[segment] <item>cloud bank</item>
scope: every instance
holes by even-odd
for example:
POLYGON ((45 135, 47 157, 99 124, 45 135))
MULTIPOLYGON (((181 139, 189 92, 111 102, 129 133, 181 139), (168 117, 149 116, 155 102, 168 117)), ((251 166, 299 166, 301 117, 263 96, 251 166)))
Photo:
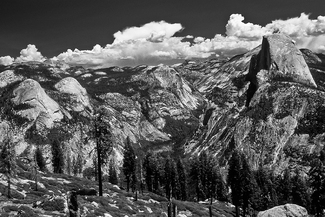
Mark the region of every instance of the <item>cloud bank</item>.
MULTIPOLYGON (((290 36, 296 41, 296 45, 300 48, 308 48, 316 52, 321 52, 325 53, 325 16, 320 16, 316 19, 310 19, 308 15, 303 13, 298 17, 290 18, 286 20, 275 20, 264 26, 244 21, 244 16, 240 14, 232 14, 229 19, 226 25, 225 35, 217 34, 212 38, 206 38, 198 36, 188 35, 184 37, 175 36, 176 33, 180 32, 185 28, 179 23, 170 24, 164 21, 156 22, 151 22, 139 27, 130 27, 115 33, 113 43, 104 46, 96 45, 90 50, 69 49, 65 52, 51 59, 54 60, 60 60, 72 65, 82 65, 86 67, 107 67, 115 65, 119 66, 147 64, 167 63, 173 61, 181 61, 185 59, 215 57, 213 56, 229 57, 239 53, 245 52, 259 45, 263 36, 279 31, 290 36)), ((43 61, 44 58, 34 45, 28 45, 27 48, 22 50, 19 57, 15 59, 15 62, 33 61, 43 61)), ((5 62, 8 64, 13 61, 11 57, 0 57, 0 63, 5 62)))

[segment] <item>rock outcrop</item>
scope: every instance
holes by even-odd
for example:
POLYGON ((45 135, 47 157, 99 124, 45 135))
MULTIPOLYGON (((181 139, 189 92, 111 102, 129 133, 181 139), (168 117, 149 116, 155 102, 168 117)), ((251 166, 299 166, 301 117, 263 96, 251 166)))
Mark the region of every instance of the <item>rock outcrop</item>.
POLYGON ((295 47, 294 43, 291 38, 285 35, 281 34, 272 34, 274 35, 265 36, 263 37, 262 46, 260 51, 257 55, 253 55, 250 63, 250 67, 248 77, 249 81, 258 88, 260 86, 266 82, 269 82, 273 80, 282 80, 291 81, 312 86, 313 87, 317 86, 313 78, 300 50, 295 47))
POLYGON ((54 122, 59 121, 63 118, 60 108, 57 102, 56 102, 48 96, 44 90, 37 81, 31 79, 27 79, 20 83, 18 87, 13 90, 13 97, 12 102, 16 105, 27 105, 28 108, 17 111, 20 115, 32 121, 36 120, 44 125, 48 128, 52 126, 54 122))
POLYGON ((186 153, 197 153, 204 149, 216 155, 221 166, 226 166, 233 149, 242 150, 247 156, 252 166, 256 168, 260 165, 266 165, 273 168, 278 172, 289 166, 293 167, 307 166, 310 153, 317 153, 324 145, 320 140, 324 138, 325 128, 321 123, 324 118, 323 112, 325 108, 325 93, 315 83, 308 66, 301 53, 287 36, 279 34, 264 37, 262 45, 245 54, 234 57, 222 65, 211 70, 210 79, 203 78, 200 89, 210 101, 198 130, 186 147, 186 153))
POLYGON ((23 80, 23 78, 24 77, 15 75, 14 71, 12 70, 6 70, 0 73, 0 88, 3 88, 10 84, 14 83, 15 82, 23 80))
POLYGON ((259 212, 257 216, 258 217, 307 217, 309 216, 307 211, 305 208, 298 205, 292 204, 284 204, 286 205, 277 206, 265 211, 259 212))
POLYGON ((67 94, 69 99, 69 103, 67 103, 67 106, 69 110, 73 110, 74 111, 79 112, 83 111, 87 109, 91 111, 92 110, 92 106, 90 104, 88 96, 86 89, 82 87, 78 81, 75 78, 71 77, 66 77, 60 81, 54 86, 60 93, 67 94))

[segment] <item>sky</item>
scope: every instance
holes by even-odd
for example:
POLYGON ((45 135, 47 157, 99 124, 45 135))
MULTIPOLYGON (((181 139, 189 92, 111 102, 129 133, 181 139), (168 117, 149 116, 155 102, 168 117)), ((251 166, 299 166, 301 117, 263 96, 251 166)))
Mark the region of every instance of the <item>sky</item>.
POLYGON ((199 0, 95 0, 0 0, 0 64, 8 65, 13 62, 36 61, 43 61, 47 58, 64 61, 73 65, 81 65, 87 67, 106 67, 116 65, 121 66, 146 64, 153 65, 161 63, 170 64, 181 62, 187 59, 222 57, 228 57, 245 52, 259 45, 263 35, 270 34, 277 29, 290 36, 295 40, 298 47, 305 47, 320 53, 325 53, 325 0, 199 0))

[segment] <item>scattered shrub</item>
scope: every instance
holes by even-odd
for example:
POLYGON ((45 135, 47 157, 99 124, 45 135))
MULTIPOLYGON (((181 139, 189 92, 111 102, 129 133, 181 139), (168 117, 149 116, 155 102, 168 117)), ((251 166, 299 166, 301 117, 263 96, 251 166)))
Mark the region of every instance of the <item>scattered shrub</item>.
POLYGON ((63 212, 65 207, 64 203, 66 202, 62 199, 58 198, 55 199, 46 201, 42 204, 42 208, 47 211, 56 211, 63 212))
POLYGON ((83 177, 84 177, 91 180, 95 177, 95 172, 94 168, 90 167, 88 168, 86 168, 83 172, 83 177))

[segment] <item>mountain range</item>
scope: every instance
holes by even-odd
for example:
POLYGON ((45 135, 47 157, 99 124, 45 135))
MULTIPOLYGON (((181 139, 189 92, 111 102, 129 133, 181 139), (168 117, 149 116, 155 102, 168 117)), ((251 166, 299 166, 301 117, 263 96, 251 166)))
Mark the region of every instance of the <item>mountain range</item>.
POLYGON ((51 61, 14 63, 8 66, 0 66, 0 100, 2 104, 0 126, 0 142, 10 131, 13 135, 17 155, 30 160, 37 146, 41 147, 46 159, 48 170, 53 170, 51 163, 51 145, 47 138, 49 134, 64 142, 65 173, 69 171, 78 158, 82 158, 83 168, 92 167, 96 143, 92 135, 94 114, 99 110, 104 110, 104 120, 111 129, 113 149, 110 159, 119 167, 122 163, 124 146, 128 137, 138 152, 154 151, 171 153, 188 159, 204 150, 217 157, 220 167, 226 168, 233 150, 238 149, 244 152, 253 168, 267 166, 280 173, 287 167, 308 168, 309 159, 323 148, 325 137, 325 55, 315 53, 306 49, 298 49, 288 36, 279 33, 263 37, 261 45, 246 53, 235 56, 230 59, 188 60, 180 64, 151 66, 143 65, 135 67, 113 67, 97 69, 89 69, 51 61))

